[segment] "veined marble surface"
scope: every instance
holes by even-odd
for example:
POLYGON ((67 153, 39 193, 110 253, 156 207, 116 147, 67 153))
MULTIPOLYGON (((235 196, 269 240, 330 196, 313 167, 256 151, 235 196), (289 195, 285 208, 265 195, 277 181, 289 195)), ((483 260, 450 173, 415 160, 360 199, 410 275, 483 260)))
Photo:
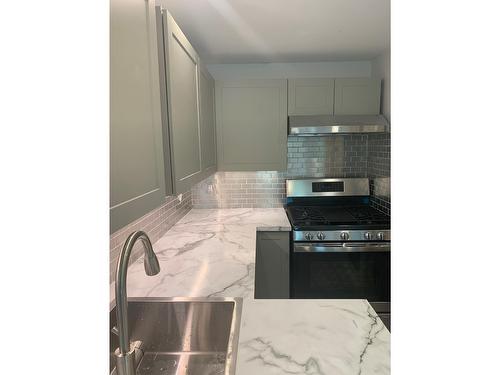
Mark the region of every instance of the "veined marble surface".
POLYGON ((241 328, 237 356, 237 375, 253 375, 258 374, 275 375, 279 374, 336 375, 390 374, 390 334, 366 300, 255 300, 244 302, 241 328))
POLYGON ((390 334, 369 304, 363 300, 257 300, 253 299, 256 238, 256 231, 291 231, 284 209, 193 209, 153 245, 162 269, 158 275, 151 277, 145 276, 142 257, 128 268, 128 297, 173 297, 177 296, 206 297, 218 296, 243 297, 243 312, 237 358, 237 375, 274 374, 304 374, 308 375, 345 374, 390 374, 390 334))
POLYGON ((284 210, 280 209, 193 209, 153 245, 160 263, 161 272, 152 278, 145 275, 142 258, 130 266, 128 272, 128 296, 171 297, 175 296, 196 297, 229 296, 234 297, 253 298, 256 239, 256 230, 289 231, 291 228, 284 210))

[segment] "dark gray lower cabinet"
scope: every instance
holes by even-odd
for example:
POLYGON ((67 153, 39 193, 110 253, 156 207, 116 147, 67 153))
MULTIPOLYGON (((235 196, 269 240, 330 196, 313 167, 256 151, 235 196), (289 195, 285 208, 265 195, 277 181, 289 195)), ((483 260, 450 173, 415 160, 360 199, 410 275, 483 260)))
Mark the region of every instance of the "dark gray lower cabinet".
POLYGON ((263 232, 257 231, 256 252, 255 283, 255 298, 278 298, 290 298, 289 288, 290 238, 290 232, 263 232))
POLYGON ((391 331, 391 327, 390 323, 391 321, 391 314, 389 313, 378 313, 379 318, 380 318, 388 330, 391 331))

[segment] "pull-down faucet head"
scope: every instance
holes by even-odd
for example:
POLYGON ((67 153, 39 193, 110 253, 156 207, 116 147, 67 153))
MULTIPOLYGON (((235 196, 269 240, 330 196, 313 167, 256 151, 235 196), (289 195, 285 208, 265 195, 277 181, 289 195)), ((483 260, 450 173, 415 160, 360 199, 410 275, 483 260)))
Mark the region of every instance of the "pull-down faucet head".
POLYGON ((147 240, 141 237, 142 242, 145 248, 144 261, 144 265, 145 271, 148 276, 154 276, 160 272, 160 267, 159 262, 156 255, 153 250, 150 240, 146 236, 147 240))

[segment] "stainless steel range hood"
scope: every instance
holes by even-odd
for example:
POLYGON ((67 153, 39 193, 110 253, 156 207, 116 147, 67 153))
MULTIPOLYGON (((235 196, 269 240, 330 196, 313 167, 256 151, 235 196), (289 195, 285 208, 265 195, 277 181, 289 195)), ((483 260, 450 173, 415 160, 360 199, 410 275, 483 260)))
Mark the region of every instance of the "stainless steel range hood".
POLYGON ((299 116, 288 116, 288 134, 292 136, 311 136, 341 134, 364 133, 381 133, 388 132, 389 124, 383 115, 306 115, 299 116))

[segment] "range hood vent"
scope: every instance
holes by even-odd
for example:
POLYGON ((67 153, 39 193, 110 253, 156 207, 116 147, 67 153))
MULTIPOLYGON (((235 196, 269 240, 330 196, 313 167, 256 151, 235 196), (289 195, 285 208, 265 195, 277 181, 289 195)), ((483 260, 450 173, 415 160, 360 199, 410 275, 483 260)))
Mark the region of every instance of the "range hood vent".
POLYGON ((300 116, 288 116, 288 134, 291 136, 310 136, 359 133, 382 133, 387 132, 389 128, 389 124, 383 115, 315 115, 311 116, 302 115, 300 116))

